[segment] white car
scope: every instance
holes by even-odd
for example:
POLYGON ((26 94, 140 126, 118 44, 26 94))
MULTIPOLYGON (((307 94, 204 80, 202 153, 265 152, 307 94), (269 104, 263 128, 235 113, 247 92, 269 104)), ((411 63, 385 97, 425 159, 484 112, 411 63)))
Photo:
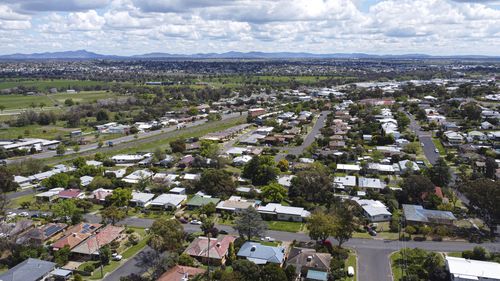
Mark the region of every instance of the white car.
POLYGON ((112 259, 116 261, 119 261, 123 258, 122 255, 116 254, 118 253, 114 253, 112 256, 112 259))
POLYGON ((190 224, 196 225, 200 225, 203 223, 201 221, 197 220, 194 220, 190 221, 190 224))
POLYGON ((29 215, 29 213, 27 212, 21 212, 19 215, 23 217, 28 217, 29 215))
POLYGON ((436 153, 439 153, 439 150, 437 148, 433 151, 436 153))
POLYGON ((262 237, 261 240, 262 241, 274 242, 275 240, 276 239, 268 236, 266 237, 262 237))

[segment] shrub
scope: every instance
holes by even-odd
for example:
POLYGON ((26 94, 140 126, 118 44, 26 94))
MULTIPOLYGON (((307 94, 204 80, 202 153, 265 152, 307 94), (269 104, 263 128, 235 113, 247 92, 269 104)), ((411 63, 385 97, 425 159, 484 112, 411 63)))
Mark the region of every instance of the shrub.
POLYGON ((90 263, 88 264, 86 264, 83 269, 84 271, 88 272, 92 272, 96 269, 95 268, 94 264, 90 263))

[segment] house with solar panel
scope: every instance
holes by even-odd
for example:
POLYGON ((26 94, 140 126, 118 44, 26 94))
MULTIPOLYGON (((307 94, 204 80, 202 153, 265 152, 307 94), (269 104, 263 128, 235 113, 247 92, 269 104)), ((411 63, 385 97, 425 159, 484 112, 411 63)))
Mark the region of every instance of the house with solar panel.
POLYGON ((43 225, 37 228, 33 228, 20 235, 16 240, 16 244, 24 244, 43 245, 47 241, 52 238, 56 237, 58 234, 62 234, 63 231, 67 228, 67 224, 61 223, 48 223, 50 224, 43 225))
POLYGON ((81 223, 71 227, 66 231, 64 232, 63 236, 51 245, 52 249, 56 251, 67 246, 70 250, 74 248, 82 242, 94 234, 98 230, 103 226, 100 224, 85 223, 81 223))
POLYGON ((405 219, 407 224, 431 224, 438 225, 442 224, 447 225, 452 225, 456 221, 456 217, 454 216, 452 212, 447 211, 433 210, 426 209, 420 205, 413 205, 403 204, 403 211, 405 219))

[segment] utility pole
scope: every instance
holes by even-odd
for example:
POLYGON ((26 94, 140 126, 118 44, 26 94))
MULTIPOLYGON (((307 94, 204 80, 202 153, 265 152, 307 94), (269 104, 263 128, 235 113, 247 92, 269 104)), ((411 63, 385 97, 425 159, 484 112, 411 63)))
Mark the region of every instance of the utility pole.
POLYGON ((207 277, 208 281, 210 281, 211 277, 210 279, 210 232, 208 232, 207 235, 207 277))

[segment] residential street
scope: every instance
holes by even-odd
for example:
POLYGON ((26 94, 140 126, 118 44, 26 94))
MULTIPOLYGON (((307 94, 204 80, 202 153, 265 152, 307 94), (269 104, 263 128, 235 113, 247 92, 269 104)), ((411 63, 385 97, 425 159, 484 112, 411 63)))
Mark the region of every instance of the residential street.
MULTIPOLYGON (((104 152, 108 152, 113 150, 136 146, 137 144, 152 142, 176 135, 186 129, 177 130, 176 126, 172 126, 159 130, 151 131, 138 134, 138 138, 136 140, 135 135, 130 135, 117 138, 108 141, 113 142, 113 147, 110 147, 105 144, 102 148, 98 148, 98 143, 94 143, 80 146, 79 155, 83 156, 92 154, 97 150, 104 152)), ((41 159, 45 159, 58 156, 57 155, 55 150, 50 150, 44 152, 14 159, 7 160, 7 163, 14 163, 28 158, 41 159)), ((246 116, 246 112, 241 114, 235 111, 234 113, 222 115, 222 120, 226 120, 246 116)), ((198 126, 207 123, 206 119, 198 120, 194 122, 186 124, 186 128, 198 126)), ((69 151, 65 154, 67 155, 76 154, 72 151, 69 151)))
POLYGON ((313 143, 316 137, 320 132, 320 131, 324 126, 326 118, 328 114, 328 111, 322 111, 311 131, 305 137, 303 142, 300 146, 286 147, 281 148, 282 151, 287 149, 287 152, 281 152, 275 156, 275 160, 278 161, 284 158, 287 154, 291 154, 297 156, 303 153, 303 151, 313 143))

